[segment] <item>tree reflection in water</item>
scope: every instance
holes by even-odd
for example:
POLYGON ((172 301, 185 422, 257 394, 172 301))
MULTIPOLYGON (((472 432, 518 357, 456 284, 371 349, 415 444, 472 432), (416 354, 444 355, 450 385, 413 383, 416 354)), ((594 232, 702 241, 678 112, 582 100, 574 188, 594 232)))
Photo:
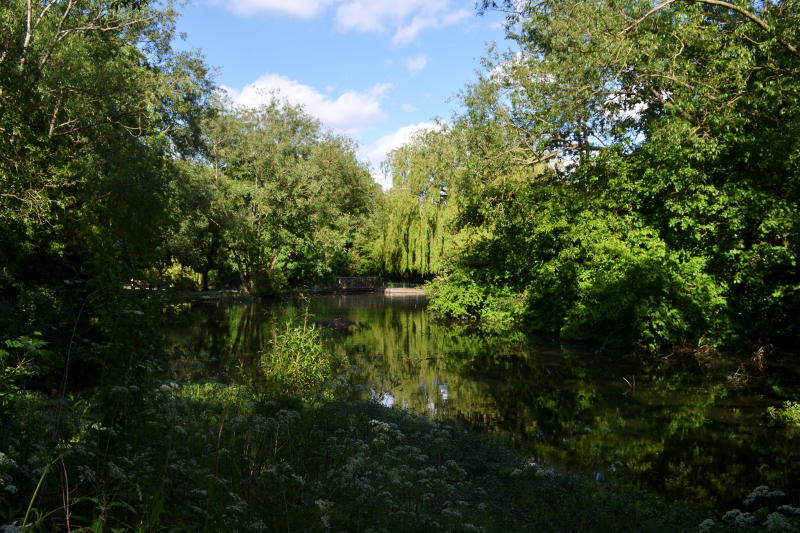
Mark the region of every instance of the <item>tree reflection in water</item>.
MULTIPOLYGON (((356 324, 345 331, 326 331, 325 340, 330 349, 345 355, 355 368, 349 380, 362 386, 362 393, 386 405, 437 418, 461 420, 493 435, 531 457, 535 461, 592 473, 597 479, 625 478, 666 495, 721 507, 736 505, 754 486, 765 485, 799 496, 795 480, 800 479, 800 445, 798 438, 769 425, 765 409, 780 402, 757 389, 731 391, 724 383, 698 371, 643 364, 629 355, 599 355, 590 351, 566 350, 527 338, 522 332, 498 327, 471 327, 438 321, 425 311, 425 298, 410 296, 388 298, 380 294, 319 296, 308 301, 308 311, 314 320, 346 319, 356 324)), ((255 384, 261 382, 257 354, 274 335, 278 324, 304 313, 304 302, 292 300, 278 304, 227 302, 188 305, 182 322, 171 329, 176 378, 198 379, 204 377, 255 384)), ((772 385, 761 381, 761 390, 776 390, 772 385)))

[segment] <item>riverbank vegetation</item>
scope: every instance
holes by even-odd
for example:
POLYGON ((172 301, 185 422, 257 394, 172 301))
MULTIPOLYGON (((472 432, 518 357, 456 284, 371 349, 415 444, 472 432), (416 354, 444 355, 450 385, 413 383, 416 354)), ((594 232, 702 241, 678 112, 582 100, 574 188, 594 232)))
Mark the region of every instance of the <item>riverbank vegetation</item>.
MULTIPOLYGON (((591 473, 572 473, 519 456, 497 442, 450 421, 433 421, 372 402, 352 400, 356 392, 342 376, 346 366, 321 356, 319 336, 300 325, 280 327, 262 343, 261 362, 281 360, 289 364, 264 364, 261 377, 249 370, 250 379, 228 384, 214 377, 185 381, 171 373, 174 355, 158 346, 164 319, 146 307, 164 303, 127 300, 115 323, 124 340, 109 346, 83 347, 81 356, 103 348, 108 356, 94 361, 99 386, 74 390, 61 398, 33 389, 1 397, 2 421, 0 467, 0 520, 7 530, 158 531, 162 530, 425 531, 435 528, 450 531, 632 531, 796 531, 800 517, 784 494, 760 486, 733 512, 699 510, 683 503, 668 503, 648 493, 591 473), (307 368, 299 374, 291 363, 301 357, 307 368), (334 379, 316 379, 331 372, 334 379)), ((599 425, 586 443, 603 444, 604 434, 599 425)))
MULTIPOLYGON (((160 329, 175 309, 164 293, 132 289, 237 287, 252 295, 272 295, 350 272, 434 280, 431 309, 458 318, 518 321, 564 340, 652 349, 726 347, 763 354, 797 340, 800 309, 798 130, 798 7, 792 1, 754 6, 709 1, 613 4, 571 0, 506 5, 514 53, 491 54, 482 77, 463 92, 461 115, 391 154, 387 163, 396 187, 383 194, 355 155, 353 141, 328 131, 301 109, 276 98, 255 109, 236 109, 217 91, 201 56, 173 49, 175 6, 146 0, 8 1, 0 6, 0 519, 6 530, 216 530, 364 531, 485 530, 601 531, 728 530, 732 520, 747 530, 796 531, 797 510, 762 488, 742 510, 710 523, 706 514, 635 491, 536 466, 450 424, 434 423, 367 403, 352 403, 336 373, 339 362, 320 350, 312 327, 288 326, 253 364, 266 368, 263 379, 241 385, 213 379, 172 381, 160 329)), ((796 406, 789 402, 773 419, 794 425, 796 406)))
MULTIPOLYGON (((454 210, 451 234, 464 236, 436 272, 441 278, 433 285, 433 307, 448 315, 484 319, 499 312, 496 295, 515 294, 504 311, 523 323, 566 341, 593 341, 609 346, 672 350, 673 346, 759 351, 793 346, 798 336, 800 212, 798 157, 799 31, 797 6, 792 3, 742 4, 698 1, 651 4, 555 0, 546 2, 483 2, 484 9, 507 9, 507 35, 516 46, 511 52, 490 54, 481 78, 462 92, 462 109, 449 127, 420 137, 393 156, 405 162, 394 170, 399 184, 412 175, 415 184, 403 193, 428 211, 432 199, 454 210), (436 138, 447 158, 430 158, 432 136, 436 138)), ((399 262, 396 271, 411 267, 399 262)))

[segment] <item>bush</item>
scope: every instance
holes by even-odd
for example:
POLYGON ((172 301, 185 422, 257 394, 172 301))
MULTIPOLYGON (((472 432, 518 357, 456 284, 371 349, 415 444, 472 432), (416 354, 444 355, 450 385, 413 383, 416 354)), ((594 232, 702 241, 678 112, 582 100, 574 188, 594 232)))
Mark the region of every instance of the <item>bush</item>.
POLYGON ((479 283, 465 271, 457 270, 448 276, 437 278, 425 286, 430 299, 428 309, 441 316, 450 318, 489 321, 514 321, 519 318, 524 308, 524 299, 507 287, 479 283))
POLYGON ((337 360, 334 354, 323 349, 320 330, 314 325, 309 325, 306 317, 301 325, 291 321, 287 322, 283 331, 277 334, 268 350, 261 352, 261 367, 270 387, 278 394, 306 397, 318 392, 334 378, 337 365, 337 360))
POLYGON ((767 408, 768 416, 776 422, 785 425, 793 430, 800 431, 800 402, 787 401, 783 403, 783 407, 775 407, 771 406, 767 408))

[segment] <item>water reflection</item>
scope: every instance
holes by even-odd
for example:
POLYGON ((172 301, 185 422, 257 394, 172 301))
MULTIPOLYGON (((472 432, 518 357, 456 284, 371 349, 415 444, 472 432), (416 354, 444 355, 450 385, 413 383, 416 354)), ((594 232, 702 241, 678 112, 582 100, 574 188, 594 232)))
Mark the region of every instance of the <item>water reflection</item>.
POLYGON ((384 405, 406 409, 432 417, 458 419, 474 425, 532 456, 533 460, 596 473, 597 478, 629 477, 666 495, 718 506, 735 506, 754 486, 765 484, 797 495, 800 472, 800 440, 769 425, 764 414, 767 406, 777 403, 758 389, 733 394, 724 383, 710 384, 700 373, 644 365, 627 357, 606 357, 533 343, 520 332, 497 329, 472 329, 435 320, 424 311, 425 299, 411 296, 385 298, 381 295, 336 295, 270 305, 235 303, 196 304, 188 306, 182 324, 173 329, 176 379, 198 380, 213 376, 217 379, 259 384, 258 350, 275 335, 277 325, 308 310, 314 320, 329 321, 336 319, 355 323, 344 331, 328 330, 324 339, 329 348, 347 357, 356 369, 351 379, 384 405))

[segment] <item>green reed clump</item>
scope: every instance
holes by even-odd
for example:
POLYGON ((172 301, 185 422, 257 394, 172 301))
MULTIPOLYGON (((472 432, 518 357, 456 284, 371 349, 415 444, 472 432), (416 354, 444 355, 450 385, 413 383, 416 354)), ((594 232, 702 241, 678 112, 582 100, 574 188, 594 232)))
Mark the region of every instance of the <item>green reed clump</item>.
POLYGON ((301 325, 291 321, 287 322, 282 330, 273 339, 268 349, 261 352, 261 367, 270 388, 276 392, 285 395, 308 396, 321 390, 323 386, 334 378, 337 362, 332 352, 323 349, 320 330, 313 324, 309 325, 306 317, 301 325))

